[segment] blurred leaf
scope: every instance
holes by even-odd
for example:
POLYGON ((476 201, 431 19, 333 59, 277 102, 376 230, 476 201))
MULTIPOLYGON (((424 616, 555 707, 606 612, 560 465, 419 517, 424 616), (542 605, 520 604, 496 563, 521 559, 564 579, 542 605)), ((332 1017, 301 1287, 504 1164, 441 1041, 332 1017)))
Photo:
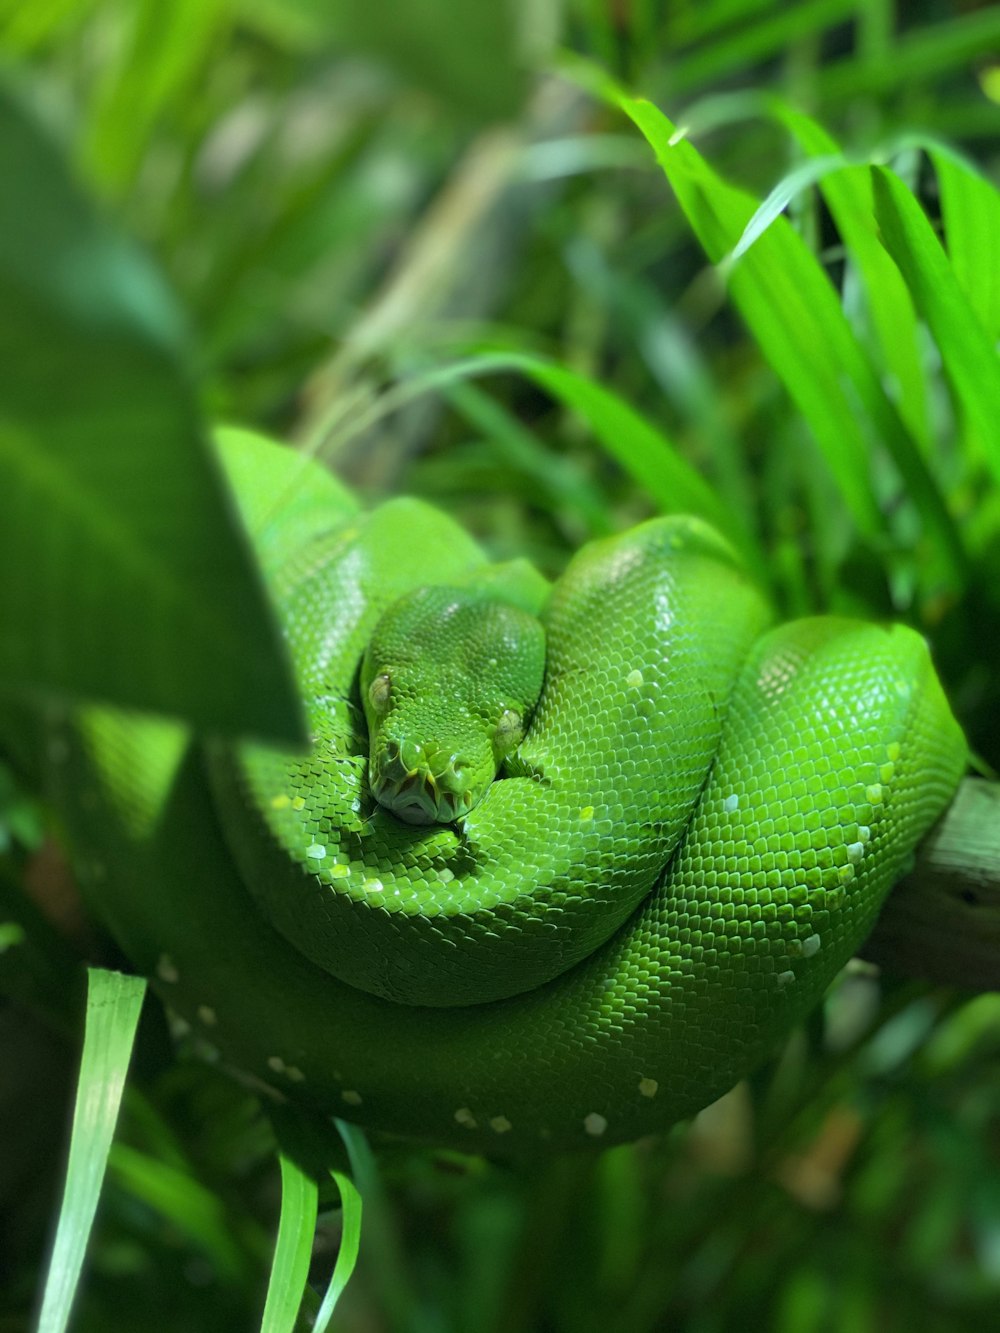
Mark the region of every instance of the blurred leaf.
POLYGON ((65 1189, 39 1316, 38 1333, 62 1333, 67 1325, 101 1189, 146 986, 146 979, 90 968, 85 1036, 71 1137, 65 1189))
POLYGON ((780 5, 763 5, 747 2, 725 6, 697 5, 685 6, 686 32, 702 31, 710 24, 717 24, 720 11, 736 30, 721 36, 680 60, 670 86, 672 93, 676 95, 770 56, 791 44, 819 33, 851 15, 857 8, 857 0, 800 0, 780 5))
POLYGON ((525 55, 533 46, 538 53, 555 40, 558 0, 464 0, 459 5, 447 0, 396 0, 388 7, 365 0, 294 0, 283 8, 303 11, 307 21, 316 21, 342 44, 376 56, 386 62, 404 81, 427 90, 474 117, 490 120, 515 116, 528 89, 525 55))
POLYGON ((114 1144, 110 1150, 109 1165, 111 1174, 126 1191, 169 1220, 179 1234, 189 1237, 210 1259, 219 1273, 230 1280, 247 1278, 250 1270, 247 1256, 233 1236, 224 1201, 182 1168, 157 1159, 124 1144, 114 1144))
POLYGON ((0 376, 0 567, 0 683, 14 690, 111 701, 122 705, 182 715, 201 727, 223 732, 254 732, 291 743, 301 738, 300 713, 280 639, 202 433, 184 364, 180 320, 154 269, 95 218, 48 142, 9 99, 0 98, 0 376))
POLYGON ((857 99, 863 94, 885 93, 894 88, 918 85, 922 81, 938 81, 947 71, 995 52, 1000 44, 1000 13, 995 6, 987 5, 977 12, 970 12, 945 21, 923 25, 900 35, 893 45, 890 58, 878 50, 843 59, 827 66, 816 78, 816 93, 827 99, 857 99))
POLYGON ((980 318, 988 335, 994 339, 1000 338, 1000 192, 974 168, 943 148, 930 147, 929 151, 940 186, 942 212, 947 250, 955 275, 969 302, 980 318))
POLYGON ((947 374, 961 408, 975 432, 996 477, 1000 482, 1000 443, 995 430, 1000 417, 1000 361, 995 347, 967 298, 921 206, 903 182, 890 171, 876 167, 872 169, 876 213, 884 244, 900 269, 921 315, 926 321, 938 345, 947 374))
POLYGON ((85 156, 92 178, 118 192, 133 178, 148 144, 149 137, 166 110, 192 88, 213 44, 222 34, 229 21, 229 0, 172 0, 169 5, 156 0, 136 0, 119 10, 124 31, 115 58, 103 65, 89 119, 85 156))

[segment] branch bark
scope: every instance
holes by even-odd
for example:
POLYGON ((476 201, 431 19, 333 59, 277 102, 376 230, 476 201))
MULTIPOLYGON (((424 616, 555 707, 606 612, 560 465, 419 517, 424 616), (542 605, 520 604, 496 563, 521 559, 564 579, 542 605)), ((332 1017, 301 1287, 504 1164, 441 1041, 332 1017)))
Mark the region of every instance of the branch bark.
POLYGON ((966 777, 948 810, 918 849, 912 871, 892 890, 873 933, 860 952, 862 957, 892 972, 962 989, 1000 990, 1000 782, 966 777))

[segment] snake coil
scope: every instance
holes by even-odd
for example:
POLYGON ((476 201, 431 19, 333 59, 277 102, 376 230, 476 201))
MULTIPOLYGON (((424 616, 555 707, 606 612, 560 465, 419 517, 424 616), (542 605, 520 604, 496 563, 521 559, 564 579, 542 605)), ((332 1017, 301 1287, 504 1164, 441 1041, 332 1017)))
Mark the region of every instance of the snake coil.
MULTIPOLYGON (((882 901, 956 788, 967 754, 921 638, 910 630, 823 616, 767 629, 767 606, 725 541, 697 519, 659 519, 582 550, 552 590, 526 566, 490 567, 463 531, 430 507, 401 499, 366 515, 325 471, 261 440, 233 432, 221 453, 290 643, 313 743, 304 755, 252 745, 198 747, 180 726, 93 709, 63 723, 55 787, 87 891, 135 964, 150 974, 167 1003, 232 1065, 277 1093, 390 1132, 478 1150, 624 1142, 695 1112, 763 1060, 813 1005, 873 925, 882 901), (410 636, 398 634, 360 683, 366 648, 389 606, 425 586, 468 590, 487 607, 511 606, 545 625, 544 678, 537 703, 521 701, 521 651, 502 616, 497 649, 453 647, 435 629, 411 663, 427 683, 411 693, 427 734, 392 738, 389 761, 419 823, 407 822, 373 796, 368 728, 389 713, 389 690, 401 697, 410 636), (487 748, 501 769, 481 800, 463 803, 466 777, 438 717, 444 702, 471 726, 480 715, 463 692, 468 681, 492 686, 487 748), (459 817, 430 823, 439 808, 459 817)), ((459 598, 437 598, 449 616, 459 598)))

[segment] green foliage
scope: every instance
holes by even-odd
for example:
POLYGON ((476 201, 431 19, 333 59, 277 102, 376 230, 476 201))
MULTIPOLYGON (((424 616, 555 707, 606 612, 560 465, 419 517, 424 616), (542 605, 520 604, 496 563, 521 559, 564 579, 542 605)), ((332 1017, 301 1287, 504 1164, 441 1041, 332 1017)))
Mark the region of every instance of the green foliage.
POLYGON ((0 175, 8 184, 0 195, 0 486, 4 499, 0 565, 18 574, 0 582, 0 687, 22 693, 109 700, 154 711, 179 712, 203 726, 294 741, 301 735, 299 708, 271 617, 204 446, 184 363, 178 316, 155 271, 97 220, 70 180, 52 148, 11 100, 0 101, 0 175))
POLYGON ((90 1227, 97 1206, 145 990, 145 979, 91 968, 89 976, 87 1016, 65 1190, 49 1266, 38 1325, 39 1333, 60 1333, 67 1327, 90 1227))
MULTIPOLYGON (((83 967, 105 944, 78 926, 55 928, 23 890, 29 884, 51 915, 57 877, 38 848, 46 817, 17 700, 96 698, 181 716, 204 729, 290 738, 300 725, 273 627, 203 440, 220 419, 296 438, 370 498, 405 489, 452 509, 499 559, 526 553, 551 574, 581 541, 660 510, 693 509, 728 529, 785 615, 830 610, 906 619, 926 634, 981 763, 1000 767, 1000 456, 997 452, 1000 220, 996 6, 744 0, 567 0, 563 7, 409 1, 396 7, 268 0, 0 0, 0 46, 7 81, 0 116, 0 735, 24 777, 0 776, 0 1165, 0 1327, 28 1328, 40 1283, 83 967)), ((507 1166, 365 1140, 353 1129, 318 1156, 312 1131, 265 1117, 255 1096, 214 1069, 212 1048, 179 1030, 180 1063, 155 1015, 144 1021, 116 1145, 107 1152, 126 1044, 84 1070, 105 1121, 72 1143, 71 1186, 60 1220, 50 1298, 66 1312, 105 1158, 108 1176, 74 1320, 80 1332, 160 1328, 320 1327, 336 1306, 337 1328, 533 1330, 962 1330, 988 1324, 1000 1292, 1000 1197, 993 1158, 1000 1100, 997 1005, 854 971, 831 992, 823 1013, 751 1084, 664 1139, 594 1157, 507 1166)))

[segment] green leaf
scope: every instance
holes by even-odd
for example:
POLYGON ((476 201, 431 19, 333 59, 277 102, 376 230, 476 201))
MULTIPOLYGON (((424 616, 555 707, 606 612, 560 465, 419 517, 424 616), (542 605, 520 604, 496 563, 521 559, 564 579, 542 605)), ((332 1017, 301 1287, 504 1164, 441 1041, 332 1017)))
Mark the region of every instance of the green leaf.
POLYGON ((96 218, 48 141, 14 103, 0 92, 0 408, 0 656, 0 686, 75 700, 87 698, 184 717, 202 728, 228 733, 251 732, 290 744, 302 739, 300 708, 278 633, 251 557, 203 436, 185 360, 183 332, 176 308, 149 263, 96 218))
MULTIPOLYGON (((871 180, 866 164, 844 164, 845 169, 820 173, 817 182, 843 241, 856 265, 866 294, 871 323, 883 365, 897 387, 899 410, 911 432, 926 447, 928 442, 927 389, 919 353, 916 315, 906 285, 879 241, 875 224, 871 180)), ((782 104, 773 103, 780 119, 788 126, 814 165, 840 153, 839 145, 815 120, 782 104)))
POLYGON ((340 1296, 354 1271, 359 1251, 363 1208, 361 1194, 351 1179, 340 1171, 330 1170, 340 1193, 342 1212, 342 1231, 339 1249, 332 1276, 313 1326, 313 1333, 325 1333, 340 1296))
POLYGON ((224 36, 230 21, 228 0, 174 0, 165 5, 159 0, 133 0, 121 14, 123 32, 114 57, 102 63, 90 110, 85 156, 89 175, 111 190, 119 193, 135 176, 156 127, 182 99, 195 93, 197 76, 224 36))
POLYGON ((249 1269, 247 1257, 234 1237, 224 1201, 185 1170, 123 1144, 114 1144, 109 1155, 110 1174, 127 1192, 166 1218, 177 1233, 188 1237, 211 1261, 219 1274, 228 1279, 246 1279, 249 1269))
POLYGON ((525 54, 538 55, 555 39, 559 10, 552 0, 535 0, 530 6, 515 0, 465 0, 459 5, 446 0, 395 0, 391 7, 360 0, 342 0, 334 6, 323 0, 284 0, 252 0, 248 7, 261 13, 276 7, 300 12, 308 23, 347 46, 378 57, 406 81, 428 91, 471 116, 484 119, 506 118, 517 112, 528 90, 525 54))
POLYGON ((857 102, 861 95, 883 93, 901 87, 912 90, 924 81, 934 83, 955 68, 965 66, 995 52, 1000 44, 1000 15, 995 6, 985 6, 981 11, 968 13, 948 21, 919 25, 896 37, 889 59, 882 50, 872 50, 860 58, 849 57, 828 65, 818 73, 814 94, 825 101, 841 99, 857 102))
POLYGON ((873 166, 872 171, 876 214, 885 246, 897 264, 909 288, 917 308, 933 334, 956 399, 978 439, 996 478, 1000 481, 1000 440, 995 429, 1000 418, 1000 358, 980 319, 969 302, 922 208, 905 184, 889 170, 873 166))
MULTIPOLYGON (((727 512, 712 489, 678 451, 675 445, 658 429, 610 389, 577 372, 539 356, 520 352, 485 354, 475 362, 479 373, 508 369, 523 374, 586 421, 606 452, 645 489, 664 513, 686 512, 702 516, 725 532, 732 532, 734 516, 727 512)), ((745 548, 749 538, 743 532, 736 534, 745 548)))
POLYGON ((941 147, 930 147, 929 151, 940 186, 943 223, 948 254, 958 282, 990 337, 1000 340, 1000 192, 972 166, 941 147))
POLYGON ((62 1333, 67 1325, 101 1189, 146 986, 145 979, 97 969, 89 969, 85 1035, 71 1137, 65 1189, 44 1291, 37 1333, 62 1333))
MULTIPOLYGON (((738 20, 735 31, 708 42, 697 51, 677 61, 670 80, 671 93, 676 96, 695 87, 718 81, 734 71, 769 57, 840 22, 858 8, 856 0, 800 0, 800 2, 777 5, 742 5, 733 17, 738 20)), ((684 28, 692 34, 704 31, 712 21, 711 6, 701 5, 687 7, 684 28)))
MULTIPOLYGON (((869 442, 850 395, 846 362, 855 363, 860 358, 832 287, 812 254, 784 218, 778 218, 739 261, 728 269, 729 292, 770 363, 809 422, 860 530, 877 536, 884 528, 869 476, 869 442)), ((756 209, 752 197, 718 179, 689 142, 675 138, 675 127, 652 104, 626 97, 620 103, 653 147, 692 227, 712 263, 720 264, 735 247, 756 209)))
POLYGON ((316 1180, 283 1151, 279 1151, 282 1193, 279 1226, 260 1333, 293 1333, 304 1294, 316 1225, 318 1192, 316 1180))
MULTIPOLYGON (((935 579, 960 584, 965 562, 961 540, 900 415, 887 397, 876 372, 849 325, 834 288, 815 256, 785 217, 778 216, 737 261, 724 264, 730 295, 773 369, 807 421, 859 530, 878 544, 886 537, 886 523, 873 488, 870 455, 879 441, 889 450, 934 539, 935 579)), ((576 68, 573 75, 598 95, 625 111, 651 144, 695 233, 713 264, 726 262, 755 215, 756 201, 745 192, 722 181, 666 117, 651 103, 631 96, 589 68, 576 68)))

